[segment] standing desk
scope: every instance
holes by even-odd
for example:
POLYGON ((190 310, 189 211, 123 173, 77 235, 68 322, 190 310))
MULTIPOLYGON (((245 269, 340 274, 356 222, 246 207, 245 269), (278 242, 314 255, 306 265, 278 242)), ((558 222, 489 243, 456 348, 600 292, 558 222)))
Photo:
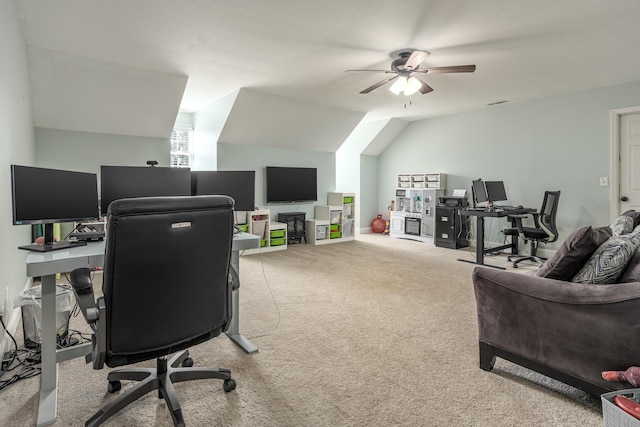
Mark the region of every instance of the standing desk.
MULTIPOLYGON (((57 350, 56 329, 56 274, 71 271, 78 268, 94 268, 103 266, 105 248, 104 241, 99 242, 91 242, 84 246, 80 246, 48 252, 29 252, 26 259, 27 277, 42 277, 41 316, 42 322, 41 341, 41 375, 40 400, 37 421, 38 426, 53 424, 57 416, 57 393, 58 363, 78 357, 85 356, 91 352, 90 342, 63 349, 57 350)), ((239 289, 232 291, 232 318, 227 335, 248 353, 253 353, 259 349, 239 333, 239 289)), ((231 258, 231 264, 239 273, 239 250, 259 247, 259 237, 246 233, 236 233, 234 237, 231 258)))
MULTIPOLYGON (((465 259, 457 259, 460 261, 500 269, 505 269, 505 268, 484 263, 484 254, 505 249, 511 249, 511 254, 518 255, 518 235, 512 235, 510 244, 489 248, 484 248, 484 219, 488 217, 491 218, 498 218, 507 217, 510 215, 518 215, 536 212, 536 209, 531 208, 511 209, 507 210, 498 208, 490 211, 484 210, 479 210, 471 208, 466 208, 459 211, 460 215, 465 216, 476 216, 476 260, 472 261, 465 259)), ((515 227, 515 219, 509 219, 513 227, 515 227)))

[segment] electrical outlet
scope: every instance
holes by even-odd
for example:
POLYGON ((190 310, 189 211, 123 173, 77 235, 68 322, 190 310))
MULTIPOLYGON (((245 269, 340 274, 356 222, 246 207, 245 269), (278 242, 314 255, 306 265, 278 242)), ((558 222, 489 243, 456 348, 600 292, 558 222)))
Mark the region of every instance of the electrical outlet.
POLYGON ((608 177, 600 177, 600 186, 604 187, 608 186, 608 177))

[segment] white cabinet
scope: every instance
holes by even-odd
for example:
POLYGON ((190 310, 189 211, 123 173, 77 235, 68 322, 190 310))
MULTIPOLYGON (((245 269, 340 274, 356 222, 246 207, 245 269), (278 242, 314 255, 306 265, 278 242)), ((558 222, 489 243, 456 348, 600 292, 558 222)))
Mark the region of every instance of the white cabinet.
POLYGON ((314 209, 314 219, 310 219, 306 221, 306 234, 307 242, 314 245, 342 242, 354 240, 356 227, 355 222, 355 193, 328 193, 327 201, 328 205, 316 205, 314 209))
POLYGON ((243 254, 247 255, 279 250, 285 250, 287 247, 286 223, 272 222, 271 217, 270 210, 265 209, 246 212, 246 217, 236 212, 236 222, 238 222, 238 228, 251 234, 260 236, 260 248, 244 250, 243 254), (243 220, 247 222, 244 225, 239 222, 243 220))

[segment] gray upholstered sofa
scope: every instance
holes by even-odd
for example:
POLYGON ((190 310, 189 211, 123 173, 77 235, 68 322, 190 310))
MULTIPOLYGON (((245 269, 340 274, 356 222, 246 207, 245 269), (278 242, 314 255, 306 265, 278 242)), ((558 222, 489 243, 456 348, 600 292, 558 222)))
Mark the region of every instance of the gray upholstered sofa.
MULTIPOLYGON (((601 370, 624 370, 631 366, 640 366, 640 250, 632 250, 631 255, 607 254, 605 247, 616 241, 632 241, 631 248, 638 247, 638 238, 630 233, 620 239, 613 224, 608 227, 584 227, 570 235, 555 254, 538 270, 529 275, 477 266, 472 274, 477 306, 479 334, 480 367, 487 371, 492 370, 496 356, 508 360, 596 395, 613 390, 629 388, 629 384, 605 381, 601 376, 601 370), (625 264, 606 280, 611 284, 599 284, 599 278, 584 279, 594 271, 598 274, 610 264, 625 264), (575 279, 591 283, 575 283, 575 279)), ((640 233, 640 214, 626 212, 633 220, 634 233, 640 233)))

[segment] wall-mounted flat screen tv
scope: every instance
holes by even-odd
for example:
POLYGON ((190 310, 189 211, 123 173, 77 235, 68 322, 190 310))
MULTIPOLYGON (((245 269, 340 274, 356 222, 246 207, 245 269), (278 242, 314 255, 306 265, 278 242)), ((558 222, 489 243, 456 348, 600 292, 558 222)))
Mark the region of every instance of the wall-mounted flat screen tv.
POLYGON ((252 211, 255 207, 255 171, 191 171, 191 187, 192 195, 226 195, 232 197, 235 202, 234 210, 238 211, 252 211))
POLYGON ((121 166, 101 166, 101 209, 102 215, 106 215, 109 204, 113 201, 118 199, 138 197, 177 196, 191 196, 191 172, 189 168, 151 167, 121 166))
POLYGON ((280 167, 266 166, 266 203, 273 203, 313 202, 317 200, 317 168, 291 167, 280 167))

